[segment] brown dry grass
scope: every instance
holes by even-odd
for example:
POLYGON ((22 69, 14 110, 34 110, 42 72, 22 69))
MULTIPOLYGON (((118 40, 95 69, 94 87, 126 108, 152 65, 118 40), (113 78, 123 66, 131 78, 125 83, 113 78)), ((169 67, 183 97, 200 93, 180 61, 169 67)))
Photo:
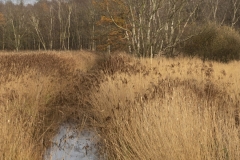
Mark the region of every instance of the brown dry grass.
MULTIPOLYGON (((85 52, 59 52, 48 52, 42 53, 30 52, 22 53, 1 53, 0 58, 0 111, 0 145, 0 159, 14 159, 18 160, 23 159, 41 159, 47 146, 49 145, 50 139, 56 132, 59 125, 71 115, 72 109, 65 105, 61 105, 63 100, 62 96, 66 92, 70 92, 73 87, 73 82, 78 80, 82 74, 94 66, 98 58, 96 54, 85 52)), ((69 96, 64 98, 71 98, 71 95, 67 95, 69 96)), ((79 102, 72 102, 75 104, 79 102)))
POLYGON ((0 97, 0 118, 1 150, 1 159, 41 159, 45 150, 50 144, 50 139, 56 132, 59 125, 66 121, 77 123, 81 129, 84 120, 85 127, 95 127, 101 138, 102 147, 100 151, 107 155, 108 159, 214 159, 238 159, 240 155, 240 129, 239 124, 240 90, 238 86, 240 82, 239 67, 239 62, 224 64, 213 62, 203 62, 197 59, 180 58, 172 59, 161 58, 157 59, 139 59, 123 54, 118 54, 102 59, 96 54, 85 52, 67 52, 61 53, 49 52, 40 54, 35 53, 5 54, 0 55, 1 84, 0 97))
POLYGON ((152 64, 150 59, 137 60, 125 55, 118 55, 111 58, 106 62, 105 81, 101 83, 99 90, 91 95, 91 100, 92 106, 96 107, 97 112, 94 122, 100 125, 105 124, 100 130, 104 140, 106 154, 113 159, 238 159, 240 155, 239 107, 240 91, 238 85, 240 81, 239 70, 239 62, 235 62, 228 64, 223 64, 211 62, 204 63, 197 59, 153 59, 152 64), (113 69, 118 65, 118 69, 113 69))

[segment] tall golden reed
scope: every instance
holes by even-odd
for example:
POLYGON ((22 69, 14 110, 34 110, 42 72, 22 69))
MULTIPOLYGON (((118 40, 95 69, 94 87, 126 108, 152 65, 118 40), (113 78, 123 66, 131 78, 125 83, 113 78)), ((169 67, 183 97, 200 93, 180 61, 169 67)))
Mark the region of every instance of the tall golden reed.
POLYGON ((35 53, 1 53, 0 58, 0 136, 0 159, 43 159, 45 150, 51 145, 51 139, 56 133, 59 126, 65 122, 78 124, 79 128, 92 127, 97 131, 101 140, 99 147, 99 154, 105 154, 108 159, 132 160, 147 159, 236 159, 240 158, 240 145, 239 108, 240 90, 238 86, 240 82, 239 67, 239 62, 232 62, 228 64, 224 64, 213 62, 203 62, 197 59, 182 58, 168 59, 163 57, 152 59, 140 59, 124 54, 117 54, 106 57, 87 52, 58 52, 35 53))

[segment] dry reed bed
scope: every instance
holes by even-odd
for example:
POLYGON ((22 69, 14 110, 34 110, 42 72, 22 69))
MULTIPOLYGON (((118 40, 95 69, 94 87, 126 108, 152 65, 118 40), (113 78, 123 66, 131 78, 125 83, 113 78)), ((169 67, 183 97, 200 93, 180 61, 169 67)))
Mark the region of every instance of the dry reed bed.
POLYGON ((199 59, 154 59, 151 63, 151 59, 135 59, 126 55, 116 55, 111 57, 101 65, 101 69, 104 74, 103 81, 95 92, 93 91, 89 99, 91 99, 90 105, 94 107, 96 112, 92 124, 99 126, 105 148, 104 152, 112 159, 219 159, 238 159, 240 155, 239 109, 240 105, 239 101, 240 97, 238 85, 240 81, 239 70, 239 62, 235 62, 228 64, 222 64, 211 62, 202 63, 199 59))
POLYGON ((0 114, 1 119, 0 130, 0 143, 3 144, 0 150, 3 159, 38 159, 43 156, 45 150, 50 144, 50 139, 56 132, 60 124, 67 121, 79 124, 80 129, 84 123, 85 127, 95 127, 101 139, 101 153, 107 154, 109 159, 236 159, 240 156, 239 106, 240 92, 238 86, 240 81, 239 68, 239 62, 233 62, 229 64, 223 64, 212 62, 202 62, 197 59, 180 58, 174 59, 161 58, 157 59, 139 59, 123 54, 117 54, 102 59, 97 55, 86 52, 68 52, 59 54, 54 52, 40 54, 32 53, 13 55, 0 54, 0 62, 1 76, 0 81, 1 86, 0 99, 0 114))
POLYGON ((60 124, 65 121, 72 111, 72 109, 65 106, 61 106, 60 102, 56 103, 59 96, 63 95, 66 92, 68 92, 67 88, 72 88, 72 82, 80 78, 82 74, 91 68, 96 62, 98 56, 88 52, 53 52, 43 52, 1 53, 0 58, 0 111, 0 145, 0 159, 39 159, 43 158, 44 150, 49 146, 51 137, 55 134, 60 124))

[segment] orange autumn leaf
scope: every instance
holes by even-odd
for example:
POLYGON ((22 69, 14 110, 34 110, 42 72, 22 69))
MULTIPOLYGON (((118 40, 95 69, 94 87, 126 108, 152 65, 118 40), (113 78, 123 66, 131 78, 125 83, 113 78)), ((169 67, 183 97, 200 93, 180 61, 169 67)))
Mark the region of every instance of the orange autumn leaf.
POLYGON ((1 12, 0 15, 0 25, 6 24, 5 23, 5 18, 3 14, 1 12))

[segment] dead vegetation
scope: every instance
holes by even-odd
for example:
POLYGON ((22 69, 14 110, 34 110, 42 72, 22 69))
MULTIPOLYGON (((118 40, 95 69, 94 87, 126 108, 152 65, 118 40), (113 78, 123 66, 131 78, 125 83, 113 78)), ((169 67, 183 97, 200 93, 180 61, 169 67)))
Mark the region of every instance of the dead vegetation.
POLYGON ((56 133, 58 127, 65 121, 79 124, 79 128, 86 127, 94 127, 100 135, 102 145, 99 152, 106 154, 109 159, 237 159, 240 155, 240 132, 239 128, 240 92, 238 86, 240 79, 237 61, 227 64, 212 62, 203 62, 197 59, 182 58, 170 59, 161 58, 157 59, 137 59, 125 54, 117 54, 104 58, 92 53, 84 52, 77 52, 57 53, 52 52, 48 53, 36 53, 4 54, 0 55, 0 62, 1 75, 0 82, 1 86, 0 99, 0 131, 1 155, 1 159, 42 159, 45 150, 50 144, 51 137, 56 133))

